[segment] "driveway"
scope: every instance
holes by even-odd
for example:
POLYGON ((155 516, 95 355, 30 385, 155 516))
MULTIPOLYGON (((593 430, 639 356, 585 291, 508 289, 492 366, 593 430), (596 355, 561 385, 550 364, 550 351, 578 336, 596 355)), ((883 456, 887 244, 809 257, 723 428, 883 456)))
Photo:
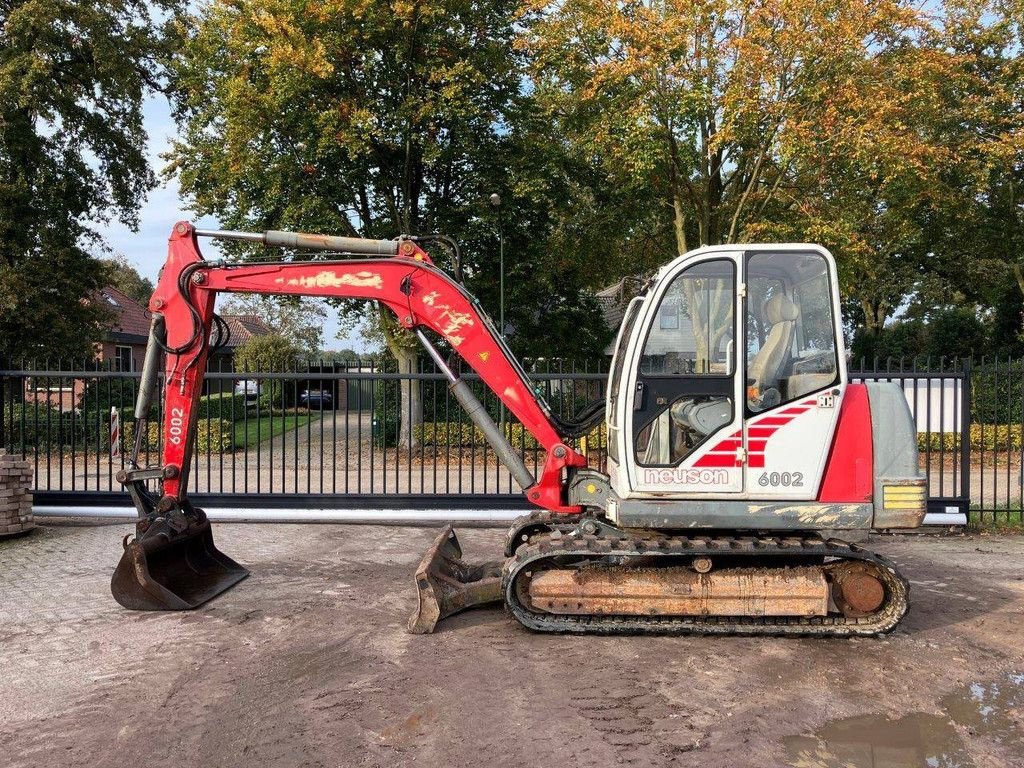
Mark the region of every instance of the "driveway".
MULTIPOLYGON (((498 608, 477 610, 451 619, 434 635, 410 636, 403 629, 414 602, 411 574, 435 530, 360 526, 220 525, 214 530, 220 547, 252 569, 252 577, 211 603, 191 613, 131 613, 117 607, 107 588, 127 525, 91 526, 46 526, 28 538, 0 542, 0 743, 8 768, 79 766, 454 766, 792 766, 969 766, 999 768, 1024 764, 1024 567, 1024 538, 910 536, 870 538, 869 545, 896 559, 912 581, 912 612, 887 638, 851 640, 548 636, 529 633, 498 608)), ((502 530, 460 531, 469 559, 492 558, 500 553, 502 530)))

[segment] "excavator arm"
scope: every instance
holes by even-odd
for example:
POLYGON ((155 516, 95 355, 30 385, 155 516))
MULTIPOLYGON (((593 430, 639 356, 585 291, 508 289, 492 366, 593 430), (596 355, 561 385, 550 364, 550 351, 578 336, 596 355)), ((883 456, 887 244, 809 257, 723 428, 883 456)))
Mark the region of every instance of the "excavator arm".
MULTIPOLYGON (((170 600, 167 595, 138 595, 138 584, 189 581, 191 571, 225 572, 244 578, 245 570, 215 549, 205 516, 188 502, 187 485, 205 369, 211 349, 215 300, 217 293, 248 293, 376 300, 393 312, 402 326, 414 332, 449 381, 453 393, 524 490, 529 502, 557 514, 573 514, 582 511, 567 501, 567 468, 587 466, 585 457, 565 443, 548 408, 473 297, 437 266, 413 238, 373 240, 282 232, 250 233, 201 231, 186 222, 177 223, 169 239, 169 254, 149 305, 153 320, 136 411, 136 450, 128 467, 118 475, 133 497, 140 514, 137 534, 114 578, 113 592, 121 603, 134 608, 165 608, 170 600), (539 478, 535 478, 466 384, 452 371, 422 331, 427 328, 443 338, 545 449, 546 459, 539 478), (232 263, 205 261, 198 248, 197 237, 258 241, 264 244, 366 257, 294 262, 232 263), (138 468, 138 444, 153 403, 161 350, 164 354, 163 453, 160 467, 138 468), (157 552, 169 563, 196 562, 187 574, 174 573, 162 580, 142 572, 158 561, 157 552), (144 483, 158 478, 162 486, 159 501, 149 496, 144 483), (165 555, 172 544, 179 544, 185 556, 165 555)), ((193 607, 235 584, 238 578, 216 590, 218 577, 208 577, 194 595, 184 595, 185 607, 193 607)))
MULTIPOLYGON (((377 300, 393 312, 402 326, 414 332, 427 328, 444 338, 544 448, 547 457, 539 479, 534 479, 516 452, 500 443, 494 447, 532 503, 557 513, 575 513, 580 509, 566 504, 563 469, 586 466, 586 459, 562 441, 547 407, 472 295, 433 264, 428 254, 410 239, 391 241, 338 238, 290 233, 209 233, 213 236, 254 238, 301 248, 382 254, 376 258, 272 263, 227 264, 204 261, 197 247, 197 231, 185 221, 175 226, 169 242, 169 256, 149 305, 154 317, 161 316, 166 338, 161 343, 166 351, 164 416, 163 494, 180 500, 186 492, 190 450, 194 442, 197 405, 210 348, 214 301, 217 293, 246 293, 377 300)), ((469 390, 450 370, 423 334, 416 334, 446 375, 464 407, 469 390)), ((484 421, 484 432, 490 440, 503 439, 485 412, 474 409, 470 416, 484 421)))

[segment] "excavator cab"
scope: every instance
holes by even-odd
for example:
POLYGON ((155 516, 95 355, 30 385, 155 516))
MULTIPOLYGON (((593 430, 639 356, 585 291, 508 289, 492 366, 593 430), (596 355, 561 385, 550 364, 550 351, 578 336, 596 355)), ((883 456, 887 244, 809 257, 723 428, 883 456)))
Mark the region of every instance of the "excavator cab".
MULTIPOLYGON (((619 524, 717 528, 808 527, 808 509, 794 507, 790 514, 766 507, 763 514, 752 510, 748 500, 814 501, 817 496, 847 387, 835 263, 826 250, 812 245, 708 247, 685 255, 662 269, 648 292, 630 303, 616 346, 608 392, 609 474, 613 499, 608 516, 619 524), (681 498, 695 503, 679 505, 681 498)), ((863 512, 846 516, 849 527, 869 527, 863 512)), ((830 527, 848 527, 823 514, 830 527)))

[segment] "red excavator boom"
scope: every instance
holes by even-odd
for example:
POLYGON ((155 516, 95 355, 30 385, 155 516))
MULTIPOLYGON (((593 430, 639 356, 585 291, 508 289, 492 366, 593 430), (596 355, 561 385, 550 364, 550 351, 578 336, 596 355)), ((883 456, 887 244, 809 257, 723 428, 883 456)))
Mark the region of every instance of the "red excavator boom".
MULTIPOLYGON (((481 429, 533 504, 558 514, 574 514, 582 510, 566 500, 565 469, 586 466, 586 458, 563 441, 546 406, 471 294, 436 266, 414 238, 380 240, 275 232, 260 234, 198 231, 188 222, 178 222, 169 239, 169 254, 149 306, 154 321, 135 416, 141 423, 149 417, 161 350, 165 352, 164 371, 163 455, 160 467, 141 469, 133 465, 118 476, 132 494, 140 513, 139 532, 115 578, 115 597, 131 607, 158 608, 170 601, 168 595, 140 594, 135 576, 140 569, 152 568, 173 541, 186 548, 192 561, 209 561, 198 570, 208 570, 184 602, 203 601, 218 593, 215 574, 226 568, 230 572, 245 572, 215 549, 205 516, 187 502, 187 484, 200 395, 215 321, 214 306, 217 293, 254 293, 376 300, 390 309, 404 328, 414 331, 449 380, 454 395, 481 429), (545 463, 539 478, 535 479, 464 382, 454 374, 421 330, 435 331, 471 367, 545 450, 545 463), (199 236, 259 241, 267 245, 324 251, 370 258, 262 263, 205 262, 196 244, 199 236), (143 483, 155 479, 161 480, 161 498, 153 500, 143 483)), ((183 560, 167 555, 167 563, 183 560)))

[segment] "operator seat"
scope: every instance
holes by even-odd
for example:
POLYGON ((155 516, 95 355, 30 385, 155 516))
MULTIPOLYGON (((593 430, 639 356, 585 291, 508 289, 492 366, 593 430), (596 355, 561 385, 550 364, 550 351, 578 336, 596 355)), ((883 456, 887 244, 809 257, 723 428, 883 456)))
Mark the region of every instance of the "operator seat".
POLYGON ((765 410, 781 402, 781 396, 778 391, 779 379, 789 356, 796 322, 799 316, 799 307, 782 293, 773 296, 765 302, 763 315, 771 327, 764 343, 749 365, 747 373, 748 393, 752 393, 754 397, 748 396, 748 403, 753 411, 765 410), (774 393, 768 393, 774 389, 774 393))

